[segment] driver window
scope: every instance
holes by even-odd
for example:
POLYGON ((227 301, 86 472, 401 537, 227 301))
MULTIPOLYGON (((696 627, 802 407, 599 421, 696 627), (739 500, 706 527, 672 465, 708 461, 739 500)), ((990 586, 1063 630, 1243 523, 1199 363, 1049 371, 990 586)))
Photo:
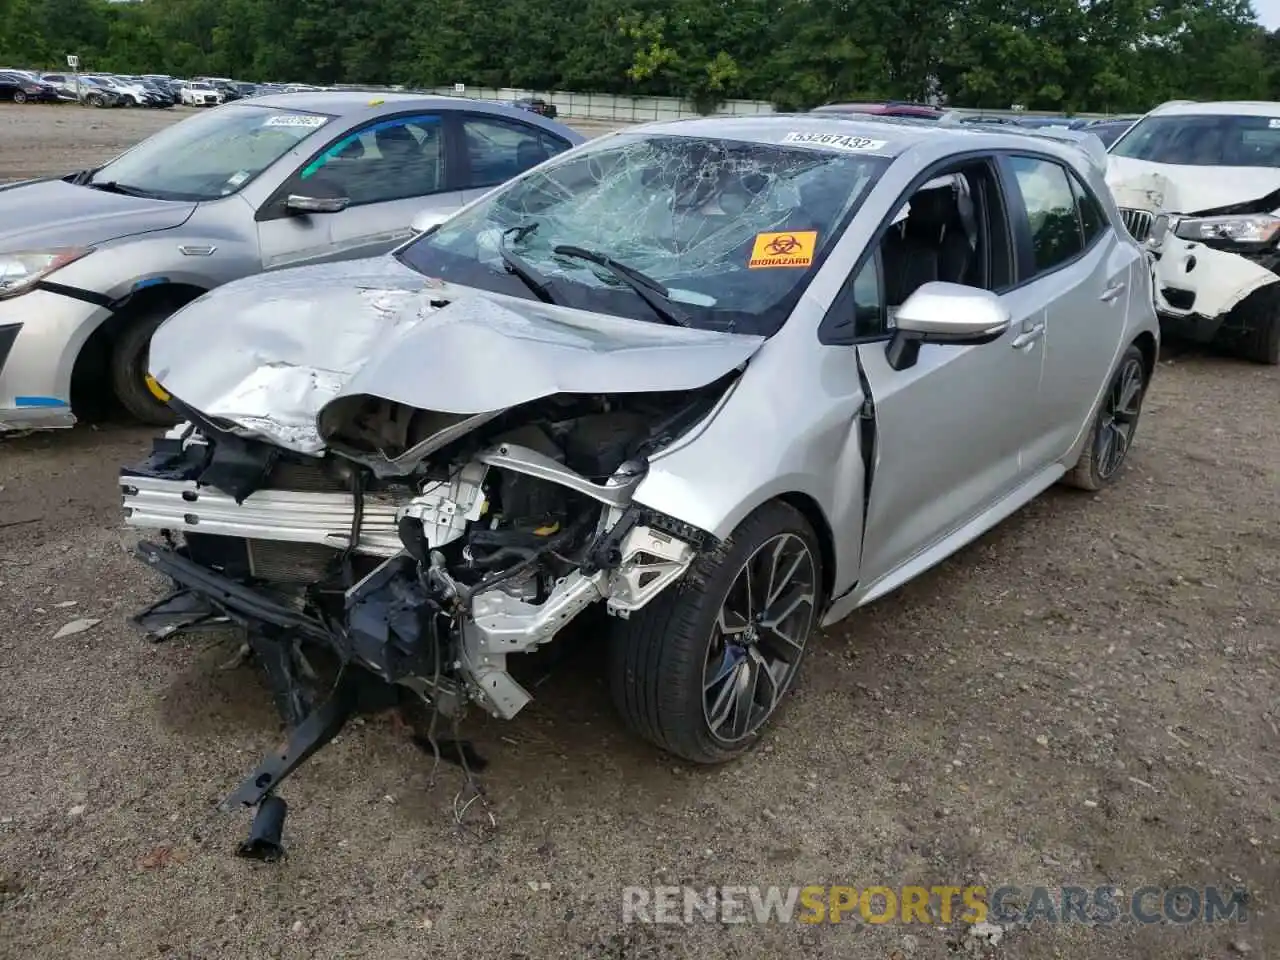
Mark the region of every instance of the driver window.
POLYGON ((866 260, 856 275, 849 278, 820 329, 820 341, 833 344, 886 337, 894 328, 897 309, 922 285, 936 280, 999 292, 1013 285, 1012 240, 994 169, 988 160, 979 160, 939 172, 904 198, 882 235, 874 255, 866 260))
POLYGON ((890 315, 917 289, 927 282, 946 282, 999 292, 1012 284, 1011 239, 993 168, 985 161, 977 161, 932 178, 913 192, 881 242, 886 306, 890 315))
POLYGON ((304 168, 299 175, 299 192, 348 197, 353 206, 426 196, 440 191, 445 187, 443 122, 440 115, 416 115, 381 121, 356 131, 334 143, 304 168))

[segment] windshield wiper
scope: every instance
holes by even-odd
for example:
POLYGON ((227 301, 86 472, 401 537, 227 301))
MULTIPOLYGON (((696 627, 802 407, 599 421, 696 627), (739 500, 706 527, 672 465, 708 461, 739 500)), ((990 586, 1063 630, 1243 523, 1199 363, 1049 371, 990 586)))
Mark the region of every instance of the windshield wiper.
POLYGON ((510 250, 507 244, 507 237, 514 236, 518 241, 536 230, 539 224, 535 223, 514 226, 503 231, 499 245, 499 252, 508 271, 517 277, 543 302, 555 304, 555 300, 549 291, 550 281, 546 278, 522 257, 510 250))
POLYGON ((113 181, 87 182, 82 185, 94 189, 134 197, 148 199, 156 199, 156 195, 142 189, 113 181))
POLYGON ((559 245, 553 248, 554 253, 563 256, 585 260, 603 267, 619 280, 634 290, 665 323, 686 327, 692 326, 692 320, 670 297, 668 288, 640 271, 619 262, 604 254, 573 245, 559 245))

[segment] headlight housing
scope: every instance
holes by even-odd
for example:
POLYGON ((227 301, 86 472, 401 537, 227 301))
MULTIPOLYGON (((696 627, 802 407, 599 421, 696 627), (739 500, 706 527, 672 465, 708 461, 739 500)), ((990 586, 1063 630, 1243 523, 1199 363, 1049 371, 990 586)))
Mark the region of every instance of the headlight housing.
POLYGON ((1216 244, 1261 245, 1273 242, 1280 233, 1280 217, 1270 214, 1245 214, 1196 218, 1184 218, 1178 221, 1174 231, 1180 239, 1203 242, 1212 245, 1216 244))
POLYGON ((57 270, 89 254, 93 247, 60 247, 41 250, 6 252, 0 252, 0 299, 12 297, 29 291, 41 280, 57 270))

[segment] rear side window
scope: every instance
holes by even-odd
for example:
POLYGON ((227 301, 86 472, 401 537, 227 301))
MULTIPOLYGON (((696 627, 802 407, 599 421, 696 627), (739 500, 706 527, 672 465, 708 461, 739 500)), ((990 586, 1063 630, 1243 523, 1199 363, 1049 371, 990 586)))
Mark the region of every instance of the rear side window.
POLYGON ((1088 249, 1099 235, 1105 230, 1106 222, 1100 204, 1092 192, 1073 175, 1070 179, 1078 218, 1083 236, 1084 249, 1088 249))
POLYGON ((469 188, 481 188, 500 184, 568 149, 571 144, 535 126, 501 118, 468 116, 463 119, 462 126, 469 164, 469 188))
POLYGON ((1084 241, 1077 215, 1077 200, 1067 171, 1056 162, 1034 157, 1014 157, 1010 160, 1028 217, 1033 247, 1035 276, 1050 272, 1080 254, 1084 248, 1084 241))

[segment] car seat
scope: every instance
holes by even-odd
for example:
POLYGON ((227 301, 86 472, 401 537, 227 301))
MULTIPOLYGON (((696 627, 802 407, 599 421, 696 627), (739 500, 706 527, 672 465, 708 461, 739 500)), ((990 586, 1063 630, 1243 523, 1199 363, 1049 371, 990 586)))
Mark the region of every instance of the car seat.
POLYGON ((891 229, 882 245, 888 304, 900 305, 919 287, 930 281, 966 283, 975 257, 953 186, 916 192, 910 199, 910 212, 901 230, 891 229))
POLYGON ((517 173, 527 170, 549 159, 550 154, 542 143, 536 140, 521 140, 516 149, 516 155, 517 173))
POLYGON ((375 142, 382 160, 379 165, 382 175, 405 181, 406 195, 434 192, 439 187, 439 163, 425 153, 422 145, 406 125, 397 125, 380 128, 375 133, 375 142))

